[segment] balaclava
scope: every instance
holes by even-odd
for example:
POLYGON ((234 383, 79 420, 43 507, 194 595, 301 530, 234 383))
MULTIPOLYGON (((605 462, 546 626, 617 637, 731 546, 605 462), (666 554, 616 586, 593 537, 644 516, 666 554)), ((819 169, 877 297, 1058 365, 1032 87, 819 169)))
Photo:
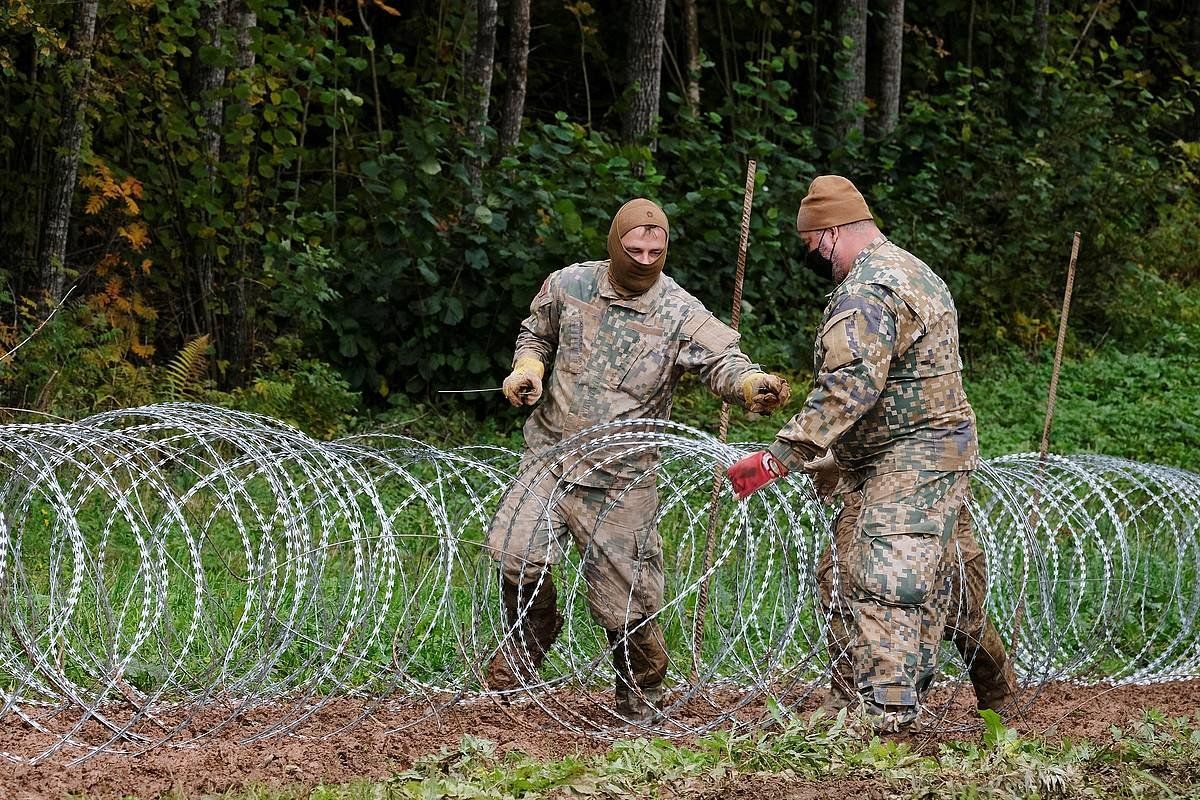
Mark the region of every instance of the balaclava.
POLYGON ((653 286, 664 267, 667 254, 666 244, 661 255, 651 264, 641 264, 627 253, 621 243, 621 238, 636 228, 647 225, 655 226, 663 229, 669 245, 669 225, 666 215, 658 205, 644 198, 636 198, 624 204, 614 217, 607 239, 607 249, 610 260, 610 279, 622 290, 631 294, 641 294, 653 286))

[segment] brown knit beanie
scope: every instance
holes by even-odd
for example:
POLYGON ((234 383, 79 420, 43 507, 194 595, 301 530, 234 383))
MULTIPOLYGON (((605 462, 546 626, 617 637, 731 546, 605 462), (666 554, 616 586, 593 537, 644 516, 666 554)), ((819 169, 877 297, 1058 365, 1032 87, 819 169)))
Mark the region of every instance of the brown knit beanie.
POLYGON ((622 237, 635 228, 648 225, 662 228, 669 244, 669 224, 664 211, 656 204, 646 198, 637 198, 624 204, 614 217, 607 239, 607 249, 610 260, 610 277, 622 289, 634 294, 640 294, 653 286, 664 267, 667 254, 666 243, 662 254, 651 264, 642 264, 628 254, 621 242, 622 237))
POLYGON ((838 175, 823 175, 814 179, 801 203, 796 222, 798 232, 821 230, 863 220, 874 219, 863 197, 850 180, 838 175))

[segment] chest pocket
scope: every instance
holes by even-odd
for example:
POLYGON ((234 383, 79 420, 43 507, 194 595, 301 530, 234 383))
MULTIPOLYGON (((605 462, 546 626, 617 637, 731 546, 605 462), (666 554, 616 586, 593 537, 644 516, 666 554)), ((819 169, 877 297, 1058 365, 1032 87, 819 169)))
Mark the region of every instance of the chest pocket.
POLYGON ((631 359, 618 384, 618 388, 637 399, 647 399, 655 394, 669 377, 669 370, 674 361, 672 354, 673 348, 678 344, 660 327, 629 321, 625 326, 628 331, 638 335, 638 345, 634 348, 631 359))
POLYGON ((567 294, 560 314, 558 351, 556 357, 564 371, 575 374, 582 372, 586 366, 599 323, 599 311, 587 303, 567 294))

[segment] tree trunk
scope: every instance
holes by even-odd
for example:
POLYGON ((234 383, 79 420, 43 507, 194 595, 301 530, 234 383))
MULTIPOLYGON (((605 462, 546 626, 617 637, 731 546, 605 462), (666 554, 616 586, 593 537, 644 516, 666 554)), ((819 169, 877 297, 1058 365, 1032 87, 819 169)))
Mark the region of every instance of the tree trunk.
POLYGON ((628 85, 632 88, 632 95, 623 120, 623 138, 628 142, 634 142, 651 132, 658 113, 661 82, 661 71, 666 0, 632 0, 629 24, 628 51, 626 57, 628 85))
POLYGON ((878 128, 881 135, 886 136, 894 130, 898 122, 900 105, 903 55, 904 0, 887 0, 882 32, 883 38, 880 69, 880 95, 878 109, 878 128))
MULTIPOLYGON (((232 257, 237 271, 236 278, 228 283, 225 299, 228 317, 224 351, 220 356, 229 363, 228 382, 232 385, 239 386, 244 384, 252 358, 252 347, 246 288, 246 276, 254 255, 244 228, 250 220, 250 205, 248 196, 249 178, 253 165, 252 160, 253 147, 246 147, 241 155, 243 207, 238 216, 238 240, 232 257)), ((246 7, 246 0, 238 0, 233 10, 233 22, 235 26, 236 56, 236 80, 246 83, 251 81, 256 59, 251 40, 252 32, 257 26, 256 13, 246 7)), ((240 102, 231 107, 229 117, 235 119, 250 110, 245 102, 240 102)))
POLYGON ((518 144, 526 95, 530 29, 530 0, 512 0, 510 12, 510 38, 506 66, 507 78, 499 137, 501 152, 512 150, 518 144))
MULTIPOLYGON (((1185 51, 1188 55, 1190 64, 1194 68, 1200 65, 1200 0, 1190 0, 1186 7, 1186 14, 1189 20, 1189 33, 1185 41, 1185 51)), ((1200 103, 1196 103, 1193 110, 1191 131, 1200 130, 1200 103)))
POLYGON ((39 261, 41 286, 49 302, 57 303, 65 291, 65 263, 72 202, 77 182, 79 158, 85 131, 85 119, 91 62, 99 0, 82 0, 78 6, 70 43, 73 59, 70 69, 71 78, 64 83, 64 115, 59 131, 60 135, 51 172, 47 211, 45 215, 39 261))
MULTIPOLYGON (((208 65, 200 57, 197 49, 197 81, 196 90, 201 109, 202 123, 200 137, 208 182, 203 191, 214 195, 217 191, 217 172, 221 157, 221 144, 224 119, 224 101, 220 93, 226 79, 226 68, 220 60, 208 65)), ((212 336, 219 352, 223 346, 221 333, 217 328, 217 303, 213 295, 216 258, 216 237, 202 238, 197 243, 197 273, 199 316, 204 328, 193 332, 197 334, 207 333, 212 336)), ((208 0, 201 7, 199 25, 204 45, 217 49, 221 48, 221 30, 225 23, 227 7, 226 0, 208 0)), ((209 221, 204 214, 204 223, 209 221)))
POLYGON ((694 116, 698 114, 700 105, 700 86, 699 81, 701 65, 696 0, 682 0, 683 6, 687 55, 686 95, 689 111, 694 116))
POLYGON ((1048 28, 1049 0, 1035 0, 1035 13, 1034 24, 1036 37, 1039 65, 1046 65, 1048 54, 1048 28))
POLYGON ((839 121, 837 130, 843 139, 852 131, 863 132, 864 119, 858 108, 865 96, 867 35, 867 0, 840 0, 837 32, 839 41, 837 47, 842 48, 842 43, 848 41, 848 46, 841 50, 835 60, 837 67, 834 90, 835 106, 839 121))
POLYGON ((476 0, 476 27, 474 45, 467 65, 465 77, 471 101, 468 105, 470 116, 468 120, 468 136, 477 155, 468 155, 466 166, 472 184, 476 189, 480 188, 482 175, 482 153, 485 142, 484 129, 487 125, 494 60, 497 16, 497 0, 476 0))

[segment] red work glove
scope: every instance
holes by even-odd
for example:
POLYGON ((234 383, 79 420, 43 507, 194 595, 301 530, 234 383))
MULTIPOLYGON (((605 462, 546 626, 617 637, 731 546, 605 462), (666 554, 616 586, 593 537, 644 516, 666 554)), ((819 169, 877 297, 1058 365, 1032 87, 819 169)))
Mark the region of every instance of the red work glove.
POLYGON ((758 451, 739 460, 726 471, 731 481, 735 495, 740 499, 744 499, 771 482, 788 474, 788 469, 773 455, 767 451, 758 451))

